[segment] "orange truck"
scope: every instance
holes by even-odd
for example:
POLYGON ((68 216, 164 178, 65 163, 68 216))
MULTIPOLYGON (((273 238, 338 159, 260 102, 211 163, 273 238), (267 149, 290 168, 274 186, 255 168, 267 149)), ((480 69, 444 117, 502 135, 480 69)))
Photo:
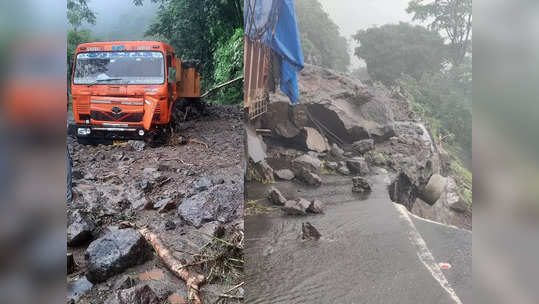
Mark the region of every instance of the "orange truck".
POLYGON ((176 57, 174 49, 166 43, 151 41, 128 41, 124 42, 99 42, 82 44, 77 47, 72 69, 71 88, 74 122, 69 128, 81 143, 92 143, 100 139, 146 139, 166 135, 174 107, 180 104, 193 102, 200 103, 200 75, 196 61, 183 61, 176 57))

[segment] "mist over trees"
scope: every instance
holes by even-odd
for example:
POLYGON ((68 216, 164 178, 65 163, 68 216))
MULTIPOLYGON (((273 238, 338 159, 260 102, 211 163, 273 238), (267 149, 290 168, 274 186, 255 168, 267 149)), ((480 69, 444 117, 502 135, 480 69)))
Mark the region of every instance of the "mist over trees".
POLYGON ((298 27, 300 35, 304 58, 307 63, 329 68, 344 72, 347 71, 350 63, 350 57, 348 51, 348 43, 345 37, 340 35, 338 26, 331 20, 329 16, 323 9, 319 0, 296 0, 295 4, 298 27))

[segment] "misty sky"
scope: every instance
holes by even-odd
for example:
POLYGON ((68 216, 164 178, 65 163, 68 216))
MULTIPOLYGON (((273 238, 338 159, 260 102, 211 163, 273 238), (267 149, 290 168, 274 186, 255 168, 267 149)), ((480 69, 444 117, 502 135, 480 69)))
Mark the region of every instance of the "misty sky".
MULTIPOLYGON (((411 22, 411 16, 404 11, 408 5, 409 0, 320 0, 324 9, 329 15, 332 20, 340 27, 341 34, 350 40, 352 35, 359 30, 368 28, 374 25, 383 25, 389 23, 397 23, 400 21, 411 22)), ((360 63, 356 56, 353 56, 352 65, 355 66, 359 65, 360 63)), ((353 48, 357 44, 351 43, 353 48)))

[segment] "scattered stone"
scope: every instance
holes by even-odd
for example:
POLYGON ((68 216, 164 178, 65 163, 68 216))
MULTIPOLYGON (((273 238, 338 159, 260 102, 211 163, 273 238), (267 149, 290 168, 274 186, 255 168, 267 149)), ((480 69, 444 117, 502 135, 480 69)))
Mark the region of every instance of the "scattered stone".
POLYGON ((308 127, 304 127, 300 135, 301 138, 299 140, 304 143, 307 150, 319 152, 323 152, 328 150, 325 138, 319 133, 316 129, 308 127))
POLYGON ((286 199, 279 190, 275 187, 271 187, 268 191, 267 196, 268 200, 275 205, 282 206, 284 206, 285 205, 287 201, 286 199))
POLYGON ((352 178, 353 186, 352 191, 358 193, 362 193, 369 192, 371 191, 371 187, 367 180, 365 178, 361 177, 354 177, 352 178))
POLYGON ((297 172, 303 169, 313 172, 319 172, 322 166, 322 162, 317 158, 307 154, 298 157, 292 161, 292 170, 296 173, 294 174, 298 175, 297 172))
POLYGON ((295 175, 294 174, 291 170, 287 169, 281 169, 283 170, 278 170, 274 172, 276 177, 279 179, 288 181, 294 179, 295 175))
POLYGON ((204 191, 211 187, 212 185, 212 183, 210 179, 206 177, 203 177, 201 178, 195 182, 195 190, 201 192, 199 191, 204 191))
POLYGON ((211 236, 219 238, 223 237, 225 234, 226 230, 223 224, 217 221, 212 221, 214 222, 209 222, 204 224, 198 231, 204 234, 205 234, 205 238, 209 241, 211 240, 211 236))
POLYGON ((287 215, 306 215, 306 211, 309 207, 311 203, 303 198, 299 198, 299 199, 287 201, 285 205, 282 209, 287 215))
POLYGON ((322 184, 322 179, 316 174, 309 171, 305 169, 302 169, 299 173, 297 177, 299 179, 308 185, 318 187, 322 184))
POLYGON ((225 183, 225 179, 223 177, 219 177, 213 176, 215 177, 212 177, 211 181, 213 185, 218 185, 223 184, 225 183))
MULTIPOLYGON (((177 204, 175 200, 171 199, 164 199, 167 201, 163 202, 162 202, 163 200, 155 204, 160 206, 156 209, 158 209, 158 213, 165 213, 176 208, 177 204)), ((155 205, 154 206, 155 208, 155 205)))
POLYGON ((76 303, 82 295, 83 295, 93 287, 93 285, 86 277, 82 277, 78 279, 67 283, 67 292, 66 297, 69 301, 73 300, 73 303, 76 303))
POLYGON ((83 172, 80 170, 72 170, 72 174, 71 172, 72 179, 76 180, 84 178, 84 172, 83 172))
POLYGON ((153 204, 152 204, 144 197, 142 197, 136 200, 131 203, 131 207, 136 210, 147 209, 151 209, 153 208, 153 204))
POLYGON ((308 208, 306 210, 307 212, 317 214, 322 214, 324 209, 324 205, 321 201, 317 200, 313 200, 310 204, 308 208))
POLYGON ((329 161, 331 162, 326 162, 326 167, 331 170, 337 170, 339 168, 339 164, 337 162, 333 162, 329 161))
POLYGON ((255 180, 267 182, 271 182, 274 181, 274 172, 273 170, 266 161, 267 160, 262 160, 262 161, 255 163, 253 167, 254 171, 253 170, 255 180))
POLYGON ((354 142, 352 146, 354 150, 355 151, 361 154, 363 154, 369 151, 374 149, 374 140, 372 139, 366 139, 362 140, 354 142))
POLYGON ((140 189, 145 193, 146 193, 150 192, 153 188, 153 183, 147 179, 143 179, 139 184, 140 189))
POLYGON ((165 164, 159 164, 157 168, 157 172, 158 171, 164 172, 169 171, 171 170, 170 166, 169 166, 165 164))
POLYGON ((114 275, 122 272, 128 268, 143 263, 151 257, 151 248, 137 230, 129 228, 127 229, 111 229, 102 237, 92 242, 87 249, 85 253, 85 258, 87 261, 87 277, 90 282, 97 283, 102 282, 114 275))
POLYGON ((157 168, 151 167, 147 167, 149 168, 144 168, 143 170, 143 174, 151 174, 157 172, 157 168))
POLYGON ((344 175, 350 175, 350 171, 346 165, 343 165, 341 166, 336 170, 340 173, 344 175))
POLYGON ((355 157, 346 161, 347 166, 352 173, 364 175, 368 173, 369 172, 369 168, 367 162, 364 158, 360 157, 355 157))
POLYGON ((164 228, 166 231, 175 230, 177 227, 176 223, 170 220, 167 220, 165 223, 164 228))
POLYGON ((447 182, 446 178, 438 174, 433 174, 430 178, 428 183, 424 188, 420 196, 423 201, 432 206, 440 197, 445 188, 447 182))
POLYGON ((457 193, 453 192, 450 192, 446 194, 446 199, 450 209, 458 213, 463 213, 467 211, 468 210, 468 206, 465 200, 457 193))
POLYGON ((116 290, 121 290, 131 288, 137 285, 137 279, 129 275, 126 275, 121 278, 115 283, 114 288, 116 290))
POLYGON ((74 258, 72 253, 67 253, 67 274, 71 274, 71 273, 75 272, 76 266, 76 262, 75 264, 74 258))
POLYGON ((83 216, 79 210, 73 211, 69 217, 68 215, 67 240, 67 246, 76 246, 80 245, 84 243, 92 238, 92 232, 95 228, 95 224, 84 216, 83 216))
POLYGON ((133 304, 160 304, 159 298, 151 288, 147 285, 141 285, 122 290, 113 294, 104 304, 122 304, 126 303, 133 304))
POLYGON ((146 145, 144 141, 130 140, 129 139, 128 143, 132 148, 134 150, 140 152, 144 150, 145 146, 146 145))
POLYGON ((306 222, 302 223, 302 239, 309 240, 316 240, 320 239, 321 235, 319 231, 310 223, 309 222, 306 222))
POLYGON ((243 193, 243 184, 237 183, 235 184, 227 184, 217 185, 211 188, 207 191, 201 192, 183 201, 177 209, 180 216, 189 224, 198 228, 205 222, 217 220, 224 223, 228 222, 237 217, 243 216, 243 204, 244 200, 243 193))
POLYGON ((340 148, 337 144, 334 143, 332 146, 331 151, 330 149, 330 154, 336 158, 341 159, 339 158, 343 158, 344 154, 344 150, 340 148))

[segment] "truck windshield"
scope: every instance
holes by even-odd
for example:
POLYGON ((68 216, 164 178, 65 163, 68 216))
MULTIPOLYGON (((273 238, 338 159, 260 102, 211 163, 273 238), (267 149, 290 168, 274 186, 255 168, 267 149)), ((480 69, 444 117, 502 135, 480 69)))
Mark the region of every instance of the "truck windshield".
POLYGON ((74 76, 74 84, 97 84, 101 83, 112 84, 160 84, 164 83, 164 61, 162 52, 140 52, 100 52, 80 53, 77 55, 74 76))

